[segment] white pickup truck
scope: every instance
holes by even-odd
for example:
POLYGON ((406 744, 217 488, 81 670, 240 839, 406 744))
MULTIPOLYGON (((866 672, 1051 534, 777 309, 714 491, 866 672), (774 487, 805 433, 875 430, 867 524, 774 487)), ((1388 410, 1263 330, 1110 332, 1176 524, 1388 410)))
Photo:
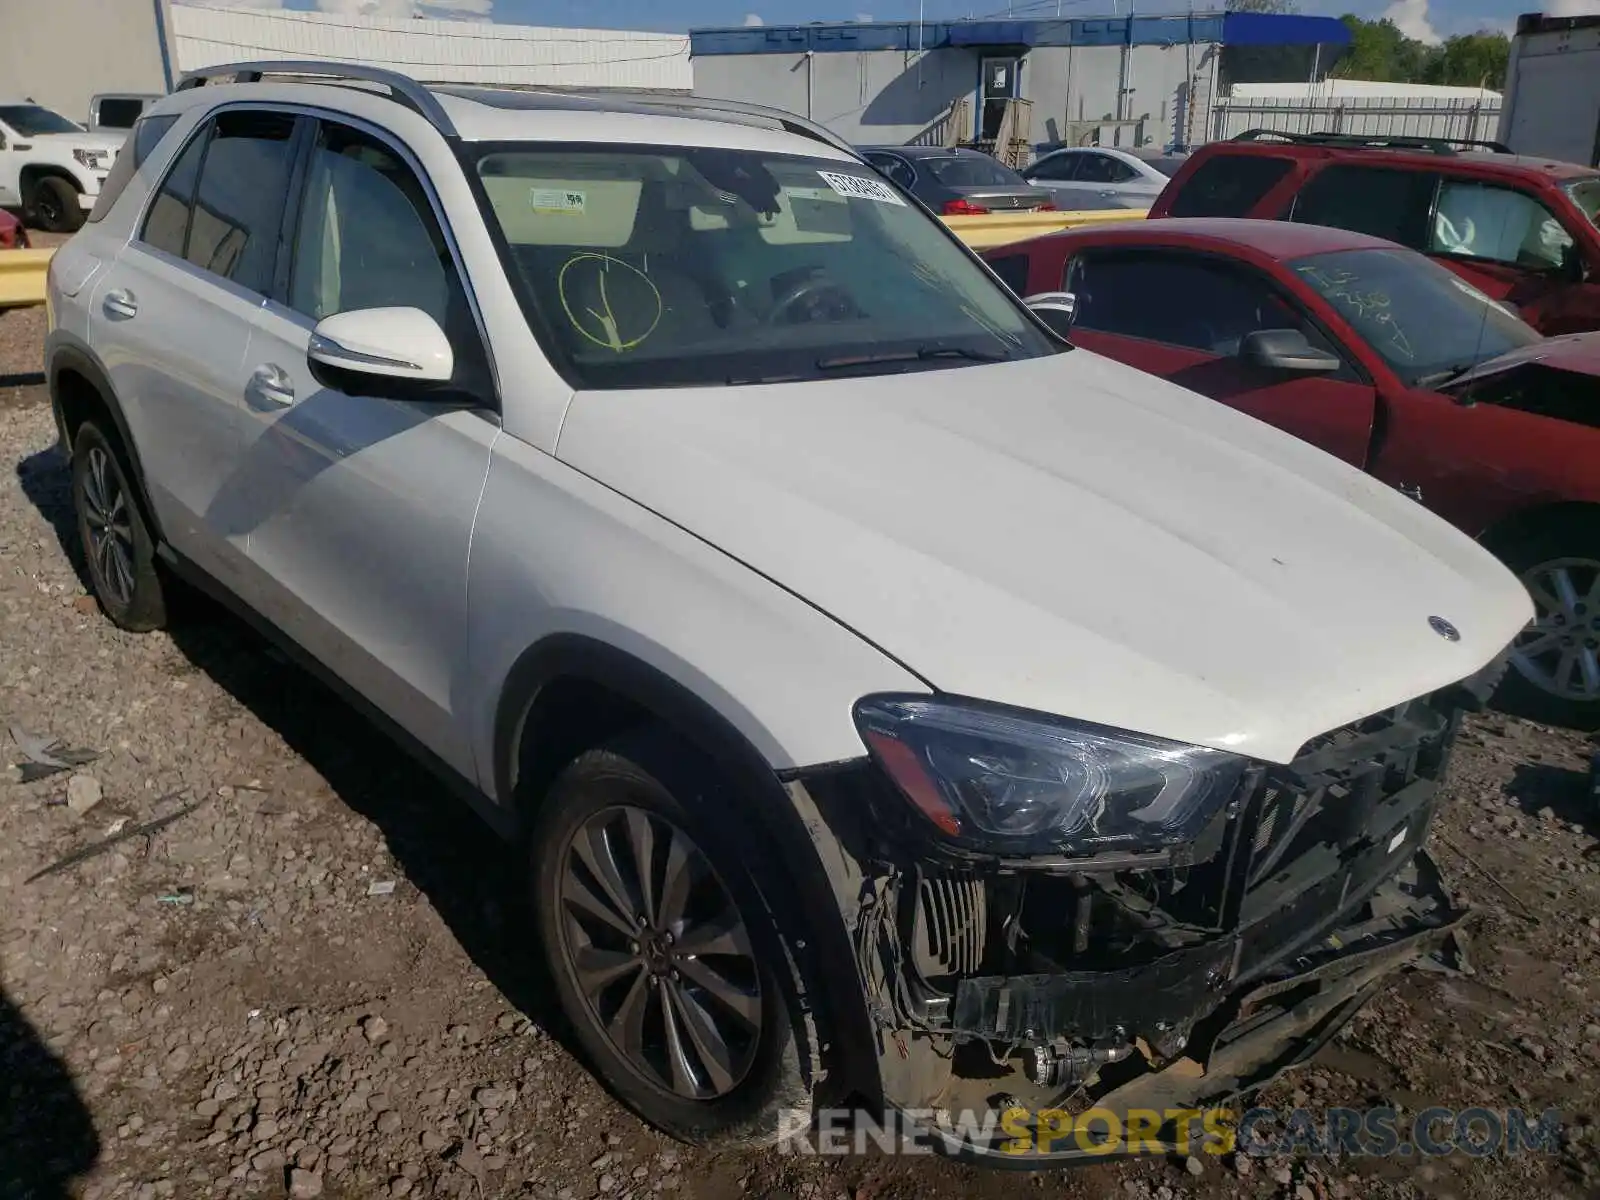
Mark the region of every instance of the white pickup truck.
POLYGON ((80 228, 99 195, 101 186, 124 139, 123 132, 92 133, 62 115, 30 101, 0 101, 0 207, 22 208, 26 222, 49 232, 71 232, 80 228))

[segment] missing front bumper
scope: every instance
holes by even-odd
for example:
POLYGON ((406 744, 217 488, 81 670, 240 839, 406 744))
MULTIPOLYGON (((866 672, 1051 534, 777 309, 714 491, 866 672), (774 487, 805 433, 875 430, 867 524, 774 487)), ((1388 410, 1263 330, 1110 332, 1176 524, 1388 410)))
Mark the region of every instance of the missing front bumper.
POLYGON ((973 1122, 921 1121, 918 1132, 945 1153, 1002 1167, 1036 1169, 1142 1151, 1188 1152, 1193 1143, 1190 1133, 1167 1114, 1214 1110, 1257 1090, 1319 1051, 1396 972, 1428 956, 1443 958, 1468 913, 1453 906, 1435 864, 1421 850, 1403 872, 1376 889, 1357 920, 1325 936, 1292 962, 1219 998, 1197 1022, 1184 1056, 1161 1060, 1151 1052, 1108 1067, 1067 1102, 1038 1099, 1024 1106, 1031 1116, 1025 1119, 1013 1112, 1000 1133, 983 1140, 970 1136, 973 1122), (1059 1128, 1061 1111, 1081 1112, 1111 1113, 1124 1130, 1138 1113, 1147 1131, 1142 1147, 1041 1137, 1039 1117, 1053 1112, 1059 1128), (1148 1114, 1162 1115, 1158 1126, 1148 1114))

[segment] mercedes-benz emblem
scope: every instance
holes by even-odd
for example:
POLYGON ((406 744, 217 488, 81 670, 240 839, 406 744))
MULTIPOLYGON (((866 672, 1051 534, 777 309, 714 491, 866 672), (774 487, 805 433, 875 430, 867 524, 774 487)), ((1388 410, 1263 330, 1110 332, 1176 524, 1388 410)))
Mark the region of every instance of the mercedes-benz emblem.
POLYGON ((1428 622, 1431 629, 1440 636, 1451 642, 1458 642, 1461 637, 1460 631, 1449 621, 1439 616, 1429 616, 1428 622))

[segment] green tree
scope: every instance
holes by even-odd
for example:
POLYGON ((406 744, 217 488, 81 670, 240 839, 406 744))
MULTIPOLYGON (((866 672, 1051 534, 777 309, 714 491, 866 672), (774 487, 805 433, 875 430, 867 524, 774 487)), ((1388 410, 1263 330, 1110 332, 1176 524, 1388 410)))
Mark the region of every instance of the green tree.
POLYGON ((1486 32, 1453 37, 1441 45, 1431 46, 1405 36, 1393 22, 1386 19, 1367 21, 1347 13, 1342 19, 1351 32, 1352 44, 1330 73, 1333 77, 1393 82, 1498 88, 1504 87, 1510 48, 1509 39, 1502 34, 1486 32))

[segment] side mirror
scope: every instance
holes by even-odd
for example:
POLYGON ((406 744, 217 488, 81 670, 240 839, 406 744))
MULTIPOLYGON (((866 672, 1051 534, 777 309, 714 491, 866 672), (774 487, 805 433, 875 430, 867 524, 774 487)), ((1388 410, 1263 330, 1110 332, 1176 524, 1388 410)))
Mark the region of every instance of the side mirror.
POLYGON ((308 349, 308 359, 314 375, 325 384, 353 394, 421 398, 430 385, 448 384, 454 374, 454 357, 449 341, 436 320, 418 308, 388 307, 347 311, 327 317, 315 326, 308 349), (424 385, 415 391, 407 385, 424 385))
POLYGON ((1247 365, 1274 372, 1305 374, 1327 374, 1336 372, 1344 365, 1337 356, 1313 346, 1302 331, 1295 329, 1261 330, 1245 336, 1240 343, 1239 359, 1247 365))
POLYGON ((1077 301, 1075 294, 1068 292, 1046 292, 1025 297, 1023 303, 1041 320, 1055 332, 1064 337, 1068 335, 1075 321, 1077 301))

